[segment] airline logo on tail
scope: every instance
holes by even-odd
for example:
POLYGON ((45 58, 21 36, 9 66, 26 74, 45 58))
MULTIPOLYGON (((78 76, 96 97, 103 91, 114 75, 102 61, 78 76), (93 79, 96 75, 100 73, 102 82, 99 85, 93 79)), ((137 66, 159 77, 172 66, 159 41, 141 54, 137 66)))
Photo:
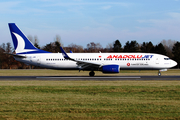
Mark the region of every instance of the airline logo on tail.
POLYGON ((17 40, 17 46, 15 50, 17 54, 20 53, 29 52, 33 51, 37 51, 37 49, 25 49, 25 44, 24 40, 21 36, 16 33, 12 32, 15 36, 17 40))
POLYGON ((25 54, 40 53, 50 53, 36 48, 21 31, 15 24, 16 23, 9 23, 9 25, 10 31, 14 46, 14 48, 16 52, 16 54, 25 54))

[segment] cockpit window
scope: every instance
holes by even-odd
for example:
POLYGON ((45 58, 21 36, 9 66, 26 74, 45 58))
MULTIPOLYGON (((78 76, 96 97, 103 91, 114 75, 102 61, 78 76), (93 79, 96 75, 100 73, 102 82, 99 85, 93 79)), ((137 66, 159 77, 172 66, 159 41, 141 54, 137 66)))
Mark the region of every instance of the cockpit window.
POLYGON ((170 58, 164 58, 164 60, 170 60, 170 58))

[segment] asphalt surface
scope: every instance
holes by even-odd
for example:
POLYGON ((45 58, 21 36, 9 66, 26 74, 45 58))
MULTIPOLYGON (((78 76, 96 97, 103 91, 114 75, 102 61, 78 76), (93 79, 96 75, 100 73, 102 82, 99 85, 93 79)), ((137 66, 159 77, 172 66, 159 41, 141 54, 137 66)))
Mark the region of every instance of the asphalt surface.
POLYGON ((15 81, 20 80, 24 81, 29 80, 55 80, 59 81, 68 80, 83 80, 81 81, 85 80, 100 81, 107 81, 128 80, 143 80, 141 81, 150 80, 180 80, 180 76, 96 76, 92 77, 88 76, 0 76, 0 81, 6 80, 15 81))

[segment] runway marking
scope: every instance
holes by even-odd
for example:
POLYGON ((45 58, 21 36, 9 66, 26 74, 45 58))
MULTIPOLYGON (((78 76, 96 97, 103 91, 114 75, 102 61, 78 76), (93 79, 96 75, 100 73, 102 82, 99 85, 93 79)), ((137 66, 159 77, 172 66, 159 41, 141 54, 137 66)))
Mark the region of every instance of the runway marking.
POLYGON ((122 79, 139 79, 142 77, 36 77, 37 79, 41 78, 42 79, 61 79, 59 78, 64 79, 72 79, 70 78, 75 79, 84 79, 82 78, 91 79, 93 78, 98 79, 108 79, 106 78, 112 79, 116 78, 117 80, 117 78, 122 79))

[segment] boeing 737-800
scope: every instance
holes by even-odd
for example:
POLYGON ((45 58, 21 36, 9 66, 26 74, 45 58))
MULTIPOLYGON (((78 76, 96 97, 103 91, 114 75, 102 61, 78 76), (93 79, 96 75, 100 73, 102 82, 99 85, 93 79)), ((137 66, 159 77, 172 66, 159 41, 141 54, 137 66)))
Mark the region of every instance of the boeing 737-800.
POLYGON ((62 70, 83 70, 90 71, 89 76, 94 76, 95 75, 94 71, 101 71, 104 73, 119 73, 121 69, 122 70, 159 70, 158 75, 161 75, 160 71, 164 71, 168 69, 177 65, 177 63, 169 58, 169 57, 163 55, 151 53, 67 53, 62 49, 64 48, 60 47, 62 53, 52 53, 38 49, 35 47, 21 31, 16 25, 15 23, 9 23, 9 25, 10 31, 16 54, 11 54, 14 56, 15 60, 28 64, 36 66, 38 66, 51 69, 62 70))

